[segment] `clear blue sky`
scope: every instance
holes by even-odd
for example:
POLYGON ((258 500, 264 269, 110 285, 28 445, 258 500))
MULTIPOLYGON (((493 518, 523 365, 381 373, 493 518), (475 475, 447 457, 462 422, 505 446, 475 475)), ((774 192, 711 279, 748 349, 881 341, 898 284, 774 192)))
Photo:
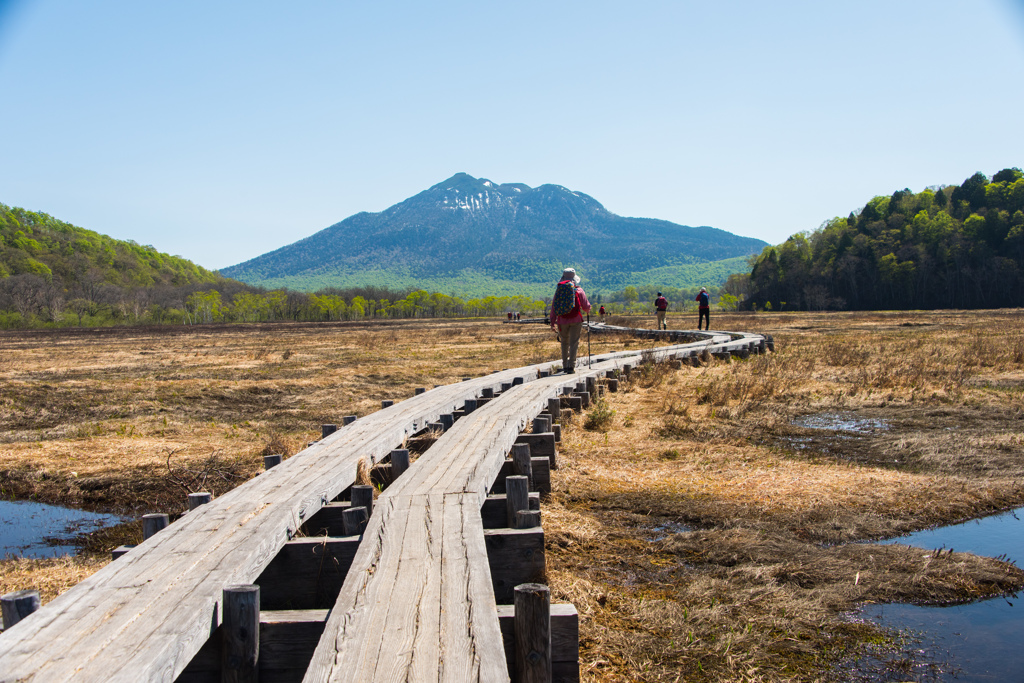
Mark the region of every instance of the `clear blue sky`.
POLYGON ((380 211, 460 171, 499 182, 555 183, 589 194, 615 213, 716 227, 775 243, 857 208, 874 195, 960 182, 973 173, 1024 165, 1024 0, 802 2, 606 1, 436 2, 193 2, 0 0, 0 202, 45 212, 84 227, 187 257, 211 269, 231 265, 297 240, 360 211, 380 211))

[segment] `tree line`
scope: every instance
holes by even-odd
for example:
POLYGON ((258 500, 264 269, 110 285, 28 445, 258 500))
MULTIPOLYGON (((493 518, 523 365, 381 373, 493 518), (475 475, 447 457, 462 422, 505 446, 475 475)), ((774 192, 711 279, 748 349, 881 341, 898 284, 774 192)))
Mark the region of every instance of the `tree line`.
POLYGON ((750 275, 732 275, 724 288, 740 298, 743 307, 770 310, 867 310, 1018 307, 1024 305, 1024 174, 1018 167, 1001 170, 990 179, 979 171, 958 186, 933 186, 918 193, 905 189, 871 199, 861 210, 829 220, 813 232, 793 235, 782 245, 768 247, 752 260, 750 275))

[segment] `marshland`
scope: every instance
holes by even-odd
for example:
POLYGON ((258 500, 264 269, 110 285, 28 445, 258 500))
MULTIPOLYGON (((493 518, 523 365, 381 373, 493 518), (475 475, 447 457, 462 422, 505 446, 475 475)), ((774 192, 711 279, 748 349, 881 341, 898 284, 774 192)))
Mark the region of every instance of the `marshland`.
MULTIPOLYGON (((847 616, 857 605, 886 602, 953 603, 1016 592, 1024 585, 1024 572, 1006 559, 867 542, 1021 506, 1024 500, 1024 325, 1020 310, 981 312, 717 314, 715 328, 773 334, 776 353, 727 363, 709 357, 700 367, 647 364, 563 430, 561 463, 543 513, 552 597, 574 603, 581 613, 581 665, 584 681, 821 680, 846 676, 836 667, 869 647, 905 659, 896 635, 847 616)), ((558 357, 557 341, 543 325, 507 325, 494 320, 450 321, 416 320, 374 323, 232 325, 0 332, 0 489, 6 499, 30 500, 136 517, 148 512, 182 512, 189 491, 208 490, 218 495, 259 473, 263 454, 293 454, 319 435, 320 425, 378 410, 382 399, 401 400, 421 388, 558 357)), ((141 525, 130 523, 83 535, 77 556, 0 560, 0 592, 37 587, 46 602, 104 565, 113 546, 141 539, 141 525)), ((625 336, 593 336, 593 353, 652 344, 625 336)), ((693 319, 678 315, 669 326, 691 329, 693 319)), ((640 318, 633 325, 653 328, 654 321, 640 318)))

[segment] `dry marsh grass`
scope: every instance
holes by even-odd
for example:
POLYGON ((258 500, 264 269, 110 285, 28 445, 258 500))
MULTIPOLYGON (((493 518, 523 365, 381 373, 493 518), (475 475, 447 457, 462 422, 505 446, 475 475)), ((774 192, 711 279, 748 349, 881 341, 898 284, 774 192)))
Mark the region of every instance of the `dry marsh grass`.
MULTIPOLYGON (((581 656, 585 681, 807 681, 827 679, 834 661, 881 636, 869 626, 842 620, 839 613, 865 600, 955 601, 1017 589, 1024 580, 1019 568, 996 559, 850 541, 883 537, 1020 505, 1024 497, 1024 322, 1020 312, 716 315, 715 328, 772 333, 778 353, 731 363, 706 356, 699 367, 643 364, 593 411, 565 419, 560 469, 554 472, 555 491, 543 509, 553 596, 575 603, 581 614, 581 656), (831 412, 885 425, 852 435, 810 428, 795 420, 831 412)), ((472 321, 416 321, 382 325, 281 325, 73 334, 0 334, 0 486, 5 494, 103 509, 174 512, 184 507, 184 489, 201 485, 223 491, 261 470, 264 453, 293 454, 319 433, 319 425, 378 410, 382 399, 403 400, 413 389, 559 357, 558 345, 547 328, 472 321)), ((46 600, 104 564, 100 556, 88 555, 57 561, 6 561, 0 568, 2 590, 43 585, 46 600)), ((649 348, 651 342, 620 336, 593 336, 593 352, 649 348)), ((114 534, 89 546, 101 553, 124 539, 114 534)), ((406 444, 419 454, 434 441, 429 435, 406 444)), ((653 327, 653 318, 629 324, 653 327)))
POLYGON ((843 619, 840 613, 866 601, 952 602, 1018 590, 1024 581, 1021 569, 1000 559, 851 541, 884 537, 1018 506, 1024 502, 1024 401, 1024 321, 1016 310, 981 313, 783 315, 719 317, 715 328, 754 330, 770 319, 778 353, 733 363, 705 357, 702 367, 641 366, 607 401, 616 414, 611 429, 602 433, 566 427, 552 503, 544 508, 553 591, 579 608, 586 681, 683 681, 687 680, 808 681, 828 679, 835 662, 881 636, 872 627, 843 619), (793 420, 817 414, 836 414, 882 426, 850 434, 806 427, 793 420))

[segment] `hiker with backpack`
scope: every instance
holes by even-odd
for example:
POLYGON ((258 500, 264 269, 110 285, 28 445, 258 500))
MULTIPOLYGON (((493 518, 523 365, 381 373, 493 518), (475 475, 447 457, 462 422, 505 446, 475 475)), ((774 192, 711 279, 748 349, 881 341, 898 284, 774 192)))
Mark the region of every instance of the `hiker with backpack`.
POLYGON ((583 312, 590 312, 591 306, 584 291, 579 285, 580 279, 573 268, 566 268, 560 277, 552 304, 550 321, 552 330, 557 332, 561 347, 563 371, 568 374, 574 374, 578 347, 583 323, 583 312))
POLYGON ((701 326, 702 322, 705 323, 705 330, 710 330, 710 322, 709 315, 710 311, 709 304, 709 296, 705 287, 703 286, 695 299, 699 304, 699 313, 698 330, 702 330, 701 326))
POLYGON ((667 299, 663 296, 661 292, 658 292, 654 304, 656 309, 657 323, 657 330, 667 329, 666 317, 667 313, 668 303, 667 299))

